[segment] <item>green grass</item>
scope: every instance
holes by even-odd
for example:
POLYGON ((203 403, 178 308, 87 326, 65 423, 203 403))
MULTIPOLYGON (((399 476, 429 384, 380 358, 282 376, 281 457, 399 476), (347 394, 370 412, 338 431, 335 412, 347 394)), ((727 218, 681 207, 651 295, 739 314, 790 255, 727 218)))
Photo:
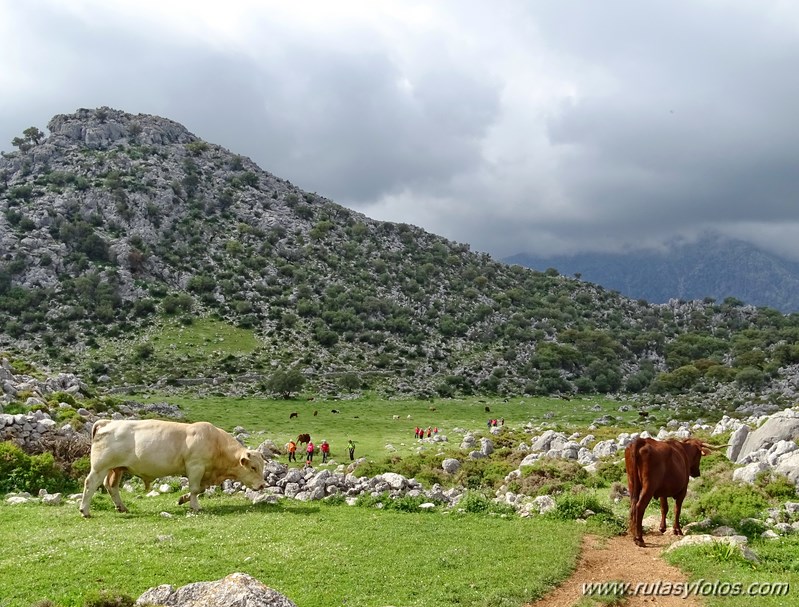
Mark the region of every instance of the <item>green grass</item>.
MULTIPOLYGON (((249 442, 254 446, 268 437, 281 446, 300 433, 310 433, 315 443, 326 439, 331 445, 331 456, 340 463, 346 458, 346 442, 351 437, 356 443, 356 456, 379 460, 390 454, 386 447, 389 443, 400 456, 415 452, 420 444, 414 437, 415 425, 439 427, 439 433, 447 436, 450 443, 424 447, 428 449, 457 448, 463 436, 452 432, 456 427, 488 435, 487 419, 504 417, 506 427, 521 429, 527 422, 542 423, 548 413, 556 412, 559 427, 567 429, 586 425, 598 417, 610 412, 631 419, 637 416, 635 411, 618 413, 619 402, 599 399, 514 398, 504 403, 502 399, 487 399, 387 400, 370 396, 349 400, 318 399, 310 401, 304 399, 280 400, 249 397, 235 398, 227 397, 165 396, 150 393, 131 397, 146 402, 166 401, 179 404, 191 421, 208 421, 229 431, 239 425, 251 432, 264 432, 252 436, 249 442), (298 412, 298 418, 289 419, 291 412, 298 412), (598 404, 602 411, 590 410, 598 404), (333 408, 341 413, 331 414, 333 408), (484 412, 487 405, 491 412, 484 412)), ((654 424, 649 430, 658 431, 654 424)))
POLYGON ((147 588, 167 583, 177 587, 193 582, 218 579, 236 571, 250 574, 304 607, 343 605, 350 607, 378 607, 383 605, 484 607, 517 606, 541 596, 571 572, 579 547, 580 526, 543 517, 531 519, 437 512, 413 514, 340 505, 283 501, 276 505, 252 505, 240 496, 221 496, 202 499, 203 510, 199 516, 186 516, 186 508, 177 506, 174 494, 152 498, 127 498, 130 514, 114 513, 108 496, 95 496, 91 519, 81 519, 74 504, 50 508, 42 505, 0 506, 0 594, 4 607, 26 607, 46 598, 63 607, 80 607, 89 594, 107 590, 136 598, 147 588), (159 516, 161 510, 173 513, 172 519, 159 516))
MULTIPOLYGON (((242 329, 221 321, 208 318, 197 318, 189 325, 184 325, 175 319, 165 318, 134 342, 140 344, 147 343, 153 346, 154 356, 161 358, 199 357, 250 354, 262 345, 252 330, 242 329)), ((105 340, 99 351, 102 355, 117 354, 132 348, 134 344, 127 340, 105 340)))
POLYGON ((191 325, 186 326, 178 323, 167 324, 149 339, 158 354, 164 354, 173 353, 177 355, 209 355, 215 352, 222 352, 228 354, 249 354, 262 345, 252 330, 248 330, 232 326, 226 323, 208 318, 200 318, 193 321, 191 325))
POLYGON ((750 545, 760 559, 759 563, 754 564, 744 560, 736 552, 704 547, 693 547, 675 550, 667 555, 667 560, 689 573, 691 581, 702 580, 712 582, 740 583, 744 593, 738 596, 706 596, 703 600, 708 607, 749 607, 753 605, 760 607, 780 607, 799 604, 799 537, 789 536, 776 541, 757 541, 750 545), (775 583, 775 582, 791 584, 789 594, 781 596, 752 596, 745 593, 751 584, 775 583))

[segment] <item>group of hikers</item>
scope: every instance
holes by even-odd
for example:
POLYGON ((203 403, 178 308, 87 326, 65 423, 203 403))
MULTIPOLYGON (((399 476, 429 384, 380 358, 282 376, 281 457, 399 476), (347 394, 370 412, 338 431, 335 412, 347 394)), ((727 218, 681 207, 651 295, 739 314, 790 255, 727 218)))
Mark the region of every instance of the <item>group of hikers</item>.
POLYGON ((496 418, 492 419, 488 419, 487 426, 489 430, 493 427, 504 426, 504 418, 494 419, 496 418))
MULTIPOLYGON (((316 447, 313 442, 309 440, 305 448, 306 459, 305 466, 311 466, 316 449, 316 447)), ((288 462, 297 461, 296 454, 298 446, 298 441, 291 439, 287 445, 288 457, 288 462)), ((322 455, 322 463, 327 463, 330 453, 330 446, 327 440, 322 440, 319 446, 319 451, 322 455)), ((354 460, 355 442, 349 438, 347 446, 350 461, 354 460)))
POLYGON ((427 437, 428 438, 434 435, 438 435, 438 428, 436 427, 433 428, 429 426, 427 428, 416 426, 415 431, 415 436, 417 439, 421 439, 425 438, 425 432, 427 437))

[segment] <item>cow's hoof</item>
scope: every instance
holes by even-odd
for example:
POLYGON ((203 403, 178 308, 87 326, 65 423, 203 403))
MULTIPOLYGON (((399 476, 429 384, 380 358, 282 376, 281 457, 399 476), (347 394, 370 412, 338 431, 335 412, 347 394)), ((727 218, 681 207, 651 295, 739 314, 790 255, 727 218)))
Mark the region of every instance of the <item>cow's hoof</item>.
POLYGON ((635 538, 634 541, 635 544, 640 547, 646 547, 645 542, 644 543, 643 539, 635 538))
POLYGON ((663 527, 659 529, 661 533, 665 533, 666 531, 666 527, 663 527))
POLYGON ((683 532, 679 529, 674 529, 672 533, 676 536, 683 536, 683 532))
POLYGON ((116 508, 117 512, 123 513, 127 513, 129 512, 127 508, 124 506, 120 507, 118 507, 116 508))

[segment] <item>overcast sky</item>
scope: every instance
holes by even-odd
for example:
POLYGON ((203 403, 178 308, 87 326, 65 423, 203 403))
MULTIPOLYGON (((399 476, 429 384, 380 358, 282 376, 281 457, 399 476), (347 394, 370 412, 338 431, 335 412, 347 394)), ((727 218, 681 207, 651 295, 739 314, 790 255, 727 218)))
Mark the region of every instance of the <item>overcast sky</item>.
POLYGON ((0 0, 0 150, 11 150, 10 140, 31 124, 44 130, 52 115, 106 105, 134 113, 156 114, 178 121, 200 137, 252 158, 264 169, 376 219, 410 223, 500 257, 524 251, 541 254, 648 247, 713 229, 799 259, 799 3, 788 0, 626 0, 357 1, 37 0, 0 0))

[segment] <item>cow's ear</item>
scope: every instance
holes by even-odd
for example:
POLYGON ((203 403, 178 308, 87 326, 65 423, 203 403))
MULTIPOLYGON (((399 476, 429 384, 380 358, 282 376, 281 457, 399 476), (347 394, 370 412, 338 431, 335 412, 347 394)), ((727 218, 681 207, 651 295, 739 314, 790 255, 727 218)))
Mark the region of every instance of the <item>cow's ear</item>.
POLYGON ((249 465, 250 461, 248 456, 247 455, 243 455, 240 460, 240 464, 245 467, 249 465))
POLYGON ((704 456, 710 455, 710 454, 714 451, 710 449, 705 447, 701 447, 701 455, 704 456))

